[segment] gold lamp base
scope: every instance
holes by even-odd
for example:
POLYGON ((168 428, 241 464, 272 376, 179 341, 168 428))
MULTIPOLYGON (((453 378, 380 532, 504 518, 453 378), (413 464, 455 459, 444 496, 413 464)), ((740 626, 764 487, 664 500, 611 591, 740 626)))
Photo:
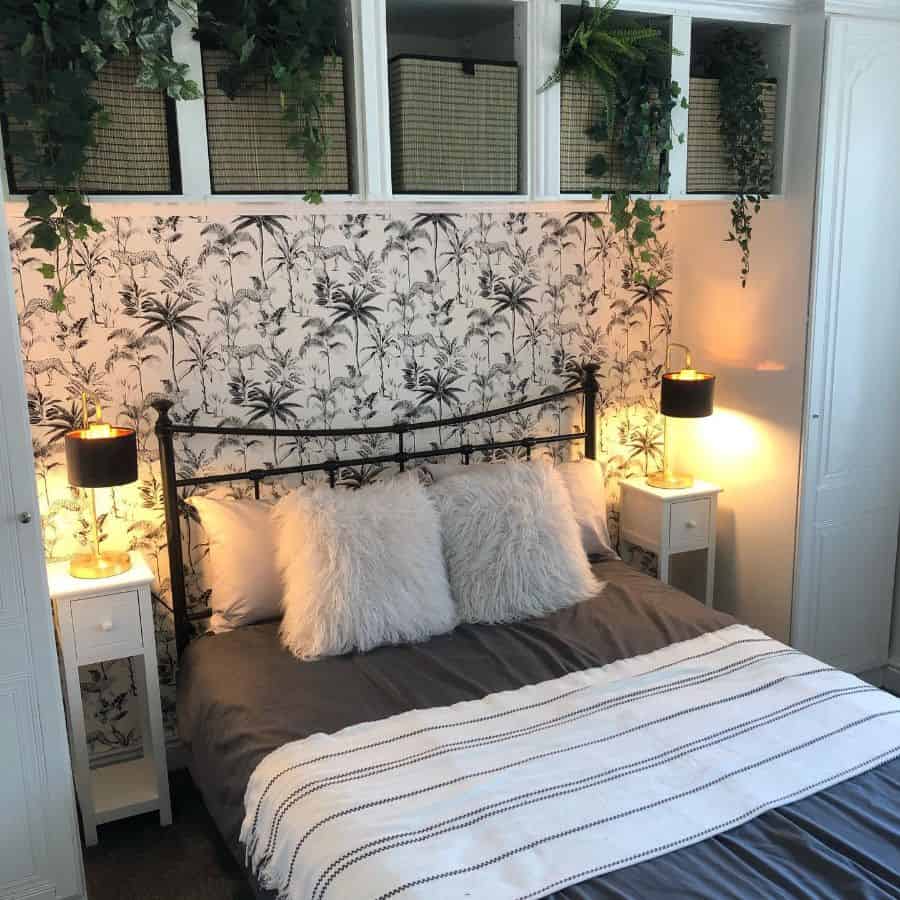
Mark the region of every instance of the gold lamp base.
POLYGON ((72 557, 69 564, 69 574, 76 578, 87 579, 101 579, 124 573, 131 568, 131 561, 130 554, 126 552, 102 551, 98 553, 79 554, 72 557))
POLYGON ((656 488, 668 490, 675 490, 688 488, 693 486, 694 482, 694 478, 689 475, 679 475, 669 472, 664 471, 649 475, 646 479, 647 484, 656 488))

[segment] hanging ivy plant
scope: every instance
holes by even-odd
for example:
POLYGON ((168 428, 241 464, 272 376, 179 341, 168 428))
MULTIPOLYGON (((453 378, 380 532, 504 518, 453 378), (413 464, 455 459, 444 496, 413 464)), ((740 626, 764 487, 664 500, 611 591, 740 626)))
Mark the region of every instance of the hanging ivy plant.
MULTIPOLYGON (((323 70, 328 60, 336 55, 339 5, 333 0, 202 0, 196 34, 202 45, 227 51, 232 62, 218 73, 218 86, 230 98, 237 96, 250 76, 263 72, 279 90, 284 118, 293 128, 288 144, 301 154, 307 165, 309 175, 313 182, 321 176, 329 142, 323 127, 321 112, 323 105, 334 105, 333 95, 322 92, 323 70)), ((321 203, 321 195, 316 189, 306 193, 307 202, 321 203)))
POLYGON ((610 197, 610 217, 615 233, 621 237, 626 256, 625 262, 624 281, 626 287, 656 288, 659 282, 658 275, 654 273, 652 265, 654 257, 651 247, 664 227, 664 211, 660 205, 652 203, 645 198, 640 197, 633 199, 625 192, 617 192, 610 197))
POLYGON ((616 139, 623 151, 623 172, 631 186, 645 192, 667 191, 669 178, 668 159, 675 142, 684 143, 684 133, 675 133, 672 124, 672 112, 677 107, 687 108, 687 102, 678 83, 670 78, 668 60, 673 50, 665 57, 655 56, 642 65, 626 66, 618 88, 617 105, 618 126, 616 139))
MULTIPOLYGON (((649 192, 667 189, 668 172, 660 172, 660 154, 669 154, 675 139, 682 143, 685 135, 672 132, 671 112, 678 105, 687 106, 680 87, 670 76, 671 56, 677 53, 658 26, 612 17, 619 0, 608 0, 602 5, 594 5, 588 0, 582 0, 579 22, 564 40, 557 66, 540 89, 545 90, 566 76, 594 85, 599 89, 605 111, 603 118, 587 129, 587 136, 598 143, 611 141, 622 149, 624 173, 633 187, 649 192)), ((609 160, 599 151, 589 160, 585 172, 592 177, 601 178, 609 171, 609 160)), ((604 195, 604 191, 594 190, 595 198, 604 195)))
POLYGON ((55 253, 57 262, 41 265, 41 273, 53 286, 53 308, 64 309, 66 285, 72 274, 63 271, 68 254, 60 252, 92 232, 102 231, 79 187, 80 177, 96 140, 96 129, 105 116, 101 103, 89 92, 101 69, 110 59, 135 53, 141 62, 136 86, 150 90, 166 90, 175 100, 200 97, 198 86, 187 78, 187 66, 172 60, 171 36, 179 20, 164 0, 0 0, 0 18, 3 22, 4 48, 0 55, 0 73, 4 86, 0 109, 24 128, 11 131, 8 152, 20 160, 27 180, 42 187, 29 195, 26 213, 32 247, 55 253))
POLYGON ((767 79, 767 69, 758 40, 735 29, 725 29, 715 41, 705 59, 705 76, 719 79, 719 120, 726 160, 736 177, 737 189, 731 208, 732 225, 727 240, 738 243, 741 254, 740 284, 745 288, 750 270, 750 248, 753 218, 760 211, 762 199, 767 199, 773 173, 771 150, 765 134, 765 113, 762 83, 767 79))

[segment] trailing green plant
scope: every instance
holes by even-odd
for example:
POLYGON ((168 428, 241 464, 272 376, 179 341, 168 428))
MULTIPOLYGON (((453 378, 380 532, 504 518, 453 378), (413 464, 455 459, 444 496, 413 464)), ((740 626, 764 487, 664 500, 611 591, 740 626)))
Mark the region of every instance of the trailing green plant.
POLYGON ((719 120, 726 161, 735 174, 737 187, 731 210, 731 227, 727 240, 738 243, 741 254, 741 284, 745 288, 750 270, 750 250, 753 216, 760 211, 762 199, 767 199, 773 173, 771 149, 765 135, 765 113, 762 84, 768 76, 759 41, 734 29, 726 29, 718 37, 706 57, 704 74, 719 80, 719 120))
POLYGON ((676 141, 683 144, 685 133, 675 133, 672 124, 672 112, 676 107, 687 108, 687 101, 678 82, 670 78, 668 66, 659 66, 659 58, 653 58, 645 65, 626 66, 620 83, 617 100, 617 112, 618 124, 616 140, 622 150, 623 173, 631 186, 647 192, 667 191, 670 174, 668 167, 669 155, 676 141), (666 168, 661 171, 661 158, 666 168))
POLYGON ((641 287, 653 289, 658 286, 659 277, 653 269, 654 257, 652 246, 664 226, 664 211, 660 205, 654 204, 642 197, 632 198, 628 193, 620 191, 610 196, 610 219, 615 233, 620 236, 626 256, 624 278, 626 287, 641 287))
POLYGON ((3 22, 3 48, 0 52, 0 73, 4 87, 0 108, 21 127, 10 130, 8 152, 21 162, 27 180, 41 187, 29 196, 26 217, 32 247, 56 254, 56 262, 42 264, 41 273, 53 286, 52 302, 55 309, 64 309, 66 287, 72 273, 63 271, 74 241, 86 238, 90 232, 103 231, 80 189, 80 177, 96 141, 96 128, 105 121, 104 109, 90 90, 104 65, 111 59, 135 53, 141 62, 136 86, 150 90, 164 90, 176 100, 200 97, 198 86, 187 78, 187 67, 172 58, 171 37, 179 19, 164 0, 0 0, 0 18, 3 22))
MULTIPOLYGON (((322 122, 322 106, 334 104, 334 96, 321 90, 324 66, 337 52, 339 4, 331 0, 202 0, 196 34, 202 45, 224 50, 229 53, 232 62, 218 73, 218 86, 232 99, 237 96, 249 78, 262 72, 278 89, 284 118, 293 128, 288 144, 302 155, 313 183, 321 176, 329 144, 322 122)), ((306 195, 307 202, 322 202, 318 190, 309 190, 306 195)))
MULTIPOLYGON (((687 106, 680 87, 670 76, 671 56, 678 53, 656 25, 612 17, 619 0, 606 0, 601 6, 582 0, 580 20, 564 40, 557 66, 540 89, 545 90, 566 76, 596 86, 600 92, 605 112, 603 118, 587 129, 587 136, 597 143, 612 142, 622 149, 624 173, 633 187, 648 191, 665 190, 669 174, 660 172, 660 154, 668 154, 676 140, 683 143, 684 135, 673 133, 671 114, 676 105, 687 106)), ((589 159, 585 173, 600 179, 609 171, 609 162, 603 153, 597 152, 589 159)), ((595 197, 606 192, 595 190, 595 197)))

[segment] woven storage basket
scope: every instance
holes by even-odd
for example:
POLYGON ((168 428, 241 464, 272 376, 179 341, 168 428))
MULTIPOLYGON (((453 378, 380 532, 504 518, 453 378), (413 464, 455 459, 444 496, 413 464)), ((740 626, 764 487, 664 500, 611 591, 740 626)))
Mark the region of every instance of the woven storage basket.
POLYGON ((333 96, 333 104, 321 104, 322 127, 329 140, 329 150, 324 160, 322 175, 314 182, 308 177, 308 169, 299 152, 287 143, 294 129, 284 120, 278 87, 267 81, 263 72, 248 79, 232 101, 218 86, 217 75, 232 59, 226 51, 204 49, 202 54, 212 190, 217 193, 300 193, 312 189, 328 192, 350 192, 343 60, 339 56, 326 61, 322 81, 322 93, 333 96))
MULTIPOLYGON (((712 193, 733 193, 737 188, 737 181, 733 171, 726 162, 719 121, 719 92, 718 79, 690 78, 689 120, 687 142, 687 192, 712 193)), ((765 142, 770 149, 774 146, 776 127, 777 84, 765 81, 762 85, 762 98, 765 110, 764 129, 765 142)), ((771 189, 771 184, 760 186, 767 190, 771 189)))
POLYGON ((560 189, 562 193, 589 193, 596 189, 605 192, 628 190, 656 193, 661 189, 658 182, 650 187, 631 183, 624 170, 624 158, 620 145, 614 141, 597 141, 587 135, 588 130, 606 119, 606 104, 601 91, 595 84, 564 75, 561 81, 560 110, 560 189), (589 162, 598 153, 605 157, 608 167, 603 177, 590 176, 586 171, 589 162))
POLYGON ((519 76, 517 65, 402 56, 390 61, 392 175, 394 191, 400 193, 519 193, 519 76))
MULTIPOLYGON (((96 129, 97 146, 91 151, 79 184, 80 189, 88 193, 166 194, 180 192, 180 173, 178 168, 173 108, 162 92, 142 89, 135 86, 141 63, 134 55, 110 60, 101 70, 90 92, 102 105, 108 117, 107 125, 96 129)), ((28 182, 22 161, 14 155, 16 135, 26 131, 27 127, 11 120, 7 124, 12 154, 8 154, 7 169, 11 193, 28 193, 42 186, 28 182)), ((11 93, 17 90, 17 85, 6 83, 3 88, 11 93)))

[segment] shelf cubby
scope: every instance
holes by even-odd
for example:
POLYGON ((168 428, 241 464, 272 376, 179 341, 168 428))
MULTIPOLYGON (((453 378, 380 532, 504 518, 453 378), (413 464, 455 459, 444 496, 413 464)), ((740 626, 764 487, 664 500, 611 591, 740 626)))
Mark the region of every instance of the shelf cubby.
MULTIPOLYGON (((560 193, 582 195, 598 190, 605 192, 626 191, 654 194, 667 193, 669 174, 669 155, 662 148, 655 152, 659 164, 656 176, 642 184, 628 174, 619 134, 614 131, 602 139, 594 138, 590 132, 599 125, 606 127, 607 111, 606 99, 597 85, 564 75, 560 83, 560 193), (589 163, 597 154, 604 159, 607 167, 605 173, 597 177, 587 172, 589 163)), ((614 12, 610 18, 623 24, 633 22, 658 28, 664 40, 672 41, 672 19, 668 16, 614 12)), ((563 2, 560 7, 560 33, 562 43, 577 26, 582 15, 582 7, 563 2)))
POLYGON ((391 144, 391 177, 394 194, 459 195, 516 195, 525 192, 526 175, 522 152, 526 103, 523 86, 524 56, 524 6, 511 0, 486 0, 477 4, 469 0, 387 0, 387 42, 391 144))
POLYGON ((726 163, 719 127, 719 104, 718 81, 707 76, 704 60, 709 49, 726 28, 734 29, 758 40, 770 76, 763 84, 762 98, 765 110, 765 132, 773 163, 773 176, 770 184, 765 186, 769 194, 778 194, 781 190, 790 43, 790 26, 772 24, 725 22, 703 19, 693 19, 691 27, 691 66, 689 122, 687 138, 687 194, 732 194, 736 188, 735 176, 726 163))

